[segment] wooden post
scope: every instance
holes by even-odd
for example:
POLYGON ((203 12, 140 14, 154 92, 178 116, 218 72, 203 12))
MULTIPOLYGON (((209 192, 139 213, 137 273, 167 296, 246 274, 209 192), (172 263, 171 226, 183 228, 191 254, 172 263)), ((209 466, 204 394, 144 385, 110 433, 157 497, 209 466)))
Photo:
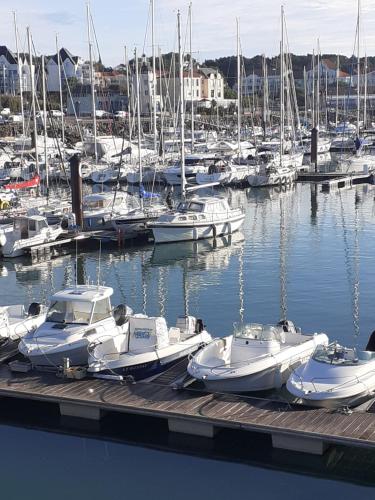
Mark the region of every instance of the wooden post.
POLYGON ((72 209, 76 219, 76 225, 82 229, 83 225, 83 219, 82 196, 82 180, 80 164, 80 157, 78 154, 74 154, 69 160, 70 164, 71 180, 72 204, 72 209))

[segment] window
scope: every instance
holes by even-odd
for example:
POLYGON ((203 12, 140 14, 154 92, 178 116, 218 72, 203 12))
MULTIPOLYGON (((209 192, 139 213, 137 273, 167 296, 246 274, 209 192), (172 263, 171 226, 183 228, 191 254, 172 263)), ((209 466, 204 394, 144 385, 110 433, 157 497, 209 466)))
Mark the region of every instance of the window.
POLYGON ((55 301, 50 307, 47 314, 46 322, 52 322, 66 324, 89 324, 92 308, 92 302, 78 301, 74 302, 68 301, 55 301))
POLYGON ((211 96, 213 99, 214 95, 214 90, 211 90, 211 96))
POLYGON ((177 219, 180 221, 186 221, 187 219, 187 217, 185 216, 181 216, 177 219))
POLYGON ((196 91, 196 96, 199 97, 199 90, 196 91))
POLYGON ((203 205, 201 203, 191 202, 189 205, 189 211, 200 212, 203 210, 203 205))
POLYGON ((32 219, 30 219, 29 222, 29 230, 32 231, 36 231, 36 221, 32 219))
POLYGON ((109 317, 110 317, 111 314, 110 303, 108 298, 96 302, 94 305, 94 310, 92 318, 92 322, 96 323, 95 322, 103 320, 109 317))

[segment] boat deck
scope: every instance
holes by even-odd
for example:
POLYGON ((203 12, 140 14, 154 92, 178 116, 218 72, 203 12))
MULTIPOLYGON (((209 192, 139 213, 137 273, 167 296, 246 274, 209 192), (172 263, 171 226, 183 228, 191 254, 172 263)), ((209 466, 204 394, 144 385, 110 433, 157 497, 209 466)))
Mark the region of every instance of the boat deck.
POLYGON ((375 449, 375 415, 373 411, 373 401, 350 413, 334 412, 327 409, 308 408, 283 402, 236 395, 214 394, 191 388, 176 391, 170 384, 182 376, 185 369, 184 363, 180 363, 171 370, 148 382, 130 383, 91 378, 79 380, 70 380, 58 378, 54 373, 38 372, 30 372, 26 374, 14 373, 5 365, 0 366, 0 396, 29 400, 35 400, 58 404, 62 415, 99 420, 106 411, 145 415, 167 420, 170 431, 209 437, 213 437, 220 428, 229 428, 271 434, 274 447, 320 454, 331 444, 337 444, 375 449))

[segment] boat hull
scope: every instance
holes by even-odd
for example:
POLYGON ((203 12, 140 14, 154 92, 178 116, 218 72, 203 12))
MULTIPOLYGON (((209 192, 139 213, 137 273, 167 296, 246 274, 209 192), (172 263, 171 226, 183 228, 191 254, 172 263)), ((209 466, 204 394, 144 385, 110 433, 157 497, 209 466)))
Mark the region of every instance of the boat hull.
POLYGON ((239 230, 244 222, 244 215, 243 215, 235 219, 223 222, 204 225, 190 225, 183 225, 179 226, 175 225, 151 225, 154 237, 155 243, 167 243, 171 242, 195 240, 227 235, 239 230))
POLYGON ((22 348, 22 342, 20 345, 20 352, 29 359, 33 366, 44 366, 57 368, 64 365, 64 358, 69 358, 69 364, 72 366, 80 366, 88 364, 88 340, 81 340, 74 345, 54 348, 50 347, 35 349, 35 352, 31 351, 27 352, 22 348))

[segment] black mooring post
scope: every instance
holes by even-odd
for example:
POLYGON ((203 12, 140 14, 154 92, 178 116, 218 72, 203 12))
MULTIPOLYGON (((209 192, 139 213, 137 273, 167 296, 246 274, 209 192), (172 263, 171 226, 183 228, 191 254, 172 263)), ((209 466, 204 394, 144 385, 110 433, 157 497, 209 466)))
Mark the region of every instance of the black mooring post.
POLYGON ((317 172, 318 162, 318 137, 319 133, 317 128, 315 127, 314 127, 311 132, 311 161, 315 166, 315 172, 317 172))
POLYGON ((77 226, 82 229, 83 225, 83 219, 82 196, 82 180, 80 164, 81 163, 81 159, 79 154, 75 154, 69 160, 70 164, 71 182, 72 206, 72 210, 75 215, 76 223, 77 226))

